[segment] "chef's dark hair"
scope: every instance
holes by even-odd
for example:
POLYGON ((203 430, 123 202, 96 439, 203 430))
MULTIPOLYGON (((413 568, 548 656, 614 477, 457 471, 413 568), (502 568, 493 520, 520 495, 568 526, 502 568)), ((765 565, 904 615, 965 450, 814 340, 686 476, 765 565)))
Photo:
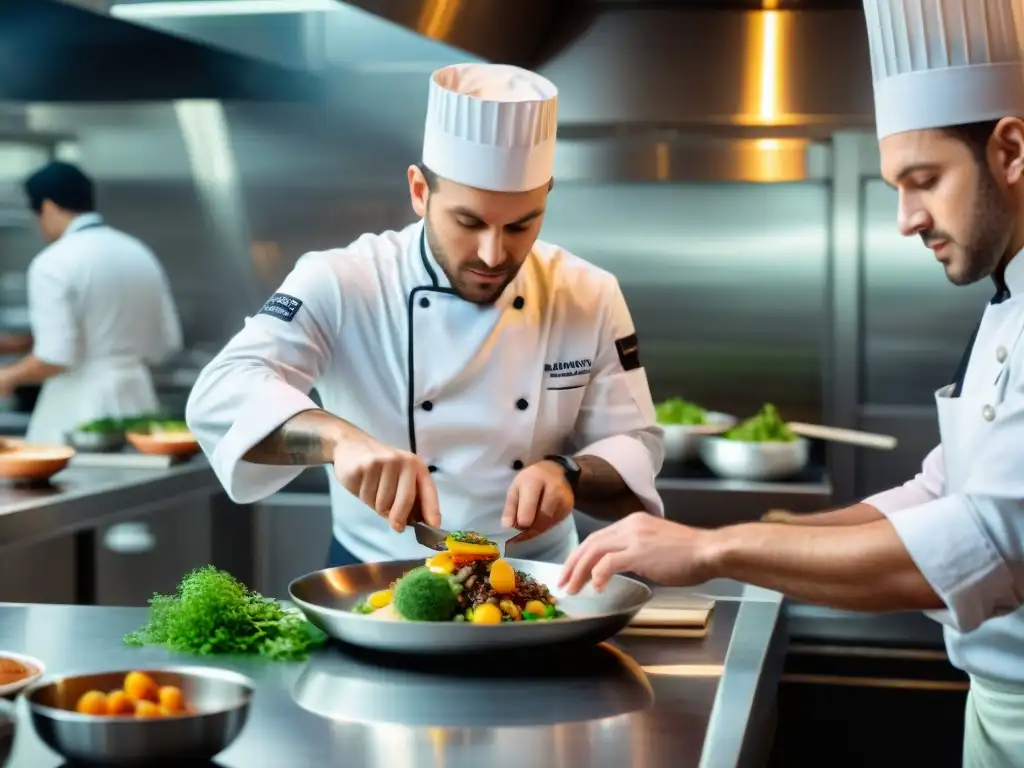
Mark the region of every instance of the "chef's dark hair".
POLYGON ((54 160, 33 173, 23 184, 31 208, 36 214, 40 213, 44 201, 49 200, 64 210, 75 213, 83 213, 95 211, 93 182, 77 166, 54 160))
MULTIPOLYGON (((436 192, 438 180, 440 177, 423 163, 419 161, 416 166, 422 174, 428 186, 428 190, 433 193, 436 192)), ((549 191, 553 188, 554 180, 552 179, 549 183, 549 191)))
POLYGON ((964 143, 971 152, 976 162, 981 165, 987 167, 987 153, 988 143, 1000 121, 996 120, 985 121, 953 126, 942 129, 943 133, 964 143))

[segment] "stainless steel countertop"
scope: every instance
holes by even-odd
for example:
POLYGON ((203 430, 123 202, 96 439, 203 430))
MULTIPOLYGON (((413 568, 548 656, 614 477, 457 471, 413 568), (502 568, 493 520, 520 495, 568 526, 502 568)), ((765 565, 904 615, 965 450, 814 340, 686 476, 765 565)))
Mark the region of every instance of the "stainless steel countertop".
MULTIPOLYGON (((145 608, 0 605, 0 649, 41 657, 51 673, 126 669, 179 663, 219 665, 250 675, 258 684, 250 720, 238 741, 220 755, 215 765, 227 768, 318 766, 443 766, 447 768, 576 766, 641 768, 757 764, 754 742, 764 743, 764 727, 782 665, 783 639, 779 626, 781 600, 777 594, 718 581, 696 591, 720 597, 704 639, 619 637, 610 645, 570 654, 548 653, 473 662, 473 675, 464 666, 442 673, 407 660, 383 662, 378 658, 333 645, 303 664, 274 664, 251 659, 227 661, 173 656, 158 648, 135 649, 123 645, 120 638, 146 620, 145 608)), ((9 768, 53 768, 64 764, 36 738, 20 701, 19 729, 9 768)), ((690 591, 658 588, 655 601, 668 604, 683 599, 690 591)))
POLYGON ((0 551, 7 546, 28 544, 62 535, 92 528, 143 513, 148 507, 158 508, 168 498, 191 494, 207 497, 221 487, 207 460, 202 455, 167 469, 70 467, 57 474, 47 486, 24 486, 0 481, 0 551))

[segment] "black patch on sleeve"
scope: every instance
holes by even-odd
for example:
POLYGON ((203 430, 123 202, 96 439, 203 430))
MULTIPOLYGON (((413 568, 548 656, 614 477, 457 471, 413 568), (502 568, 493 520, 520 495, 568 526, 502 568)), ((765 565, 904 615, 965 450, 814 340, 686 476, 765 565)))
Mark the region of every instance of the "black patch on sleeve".
POLYGON ((634 333, 630 335, 616 340, 615 344, 619 359, 623 369, 627 371, 639 369, 641 365, 639 354, 638 334, 634 333))
POLYGON ((291 322, 302 305, 302 300, 283 293, 276 293, 265 302, 258 314, 269 315, 285 322, 291 322))

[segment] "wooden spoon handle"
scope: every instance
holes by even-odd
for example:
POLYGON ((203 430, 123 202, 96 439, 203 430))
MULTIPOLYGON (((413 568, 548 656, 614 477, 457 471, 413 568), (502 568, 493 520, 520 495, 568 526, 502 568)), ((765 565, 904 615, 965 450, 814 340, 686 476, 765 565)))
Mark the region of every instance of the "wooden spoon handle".
POLYGON ((882 450, 892 450, 897 446, 898 442, 897 438, 887 435, 825 426, 791 422, 786 425, 795 433, 804 437, 820 439, 882 450))

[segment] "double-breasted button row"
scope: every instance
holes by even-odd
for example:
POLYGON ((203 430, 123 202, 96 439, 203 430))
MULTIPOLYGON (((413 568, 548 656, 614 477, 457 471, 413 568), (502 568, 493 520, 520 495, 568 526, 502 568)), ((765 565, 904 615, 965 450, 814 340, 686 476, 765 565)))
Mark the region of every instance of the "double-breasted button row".
MULTIPOLYGON (((512 303, 513 308, 520 311, 525 305, 525 299, 521 296, 516 296, 512 303)), ((431 302, 428 297, 422 297, 419 301, 420 308, 428 308, 431 302)))

